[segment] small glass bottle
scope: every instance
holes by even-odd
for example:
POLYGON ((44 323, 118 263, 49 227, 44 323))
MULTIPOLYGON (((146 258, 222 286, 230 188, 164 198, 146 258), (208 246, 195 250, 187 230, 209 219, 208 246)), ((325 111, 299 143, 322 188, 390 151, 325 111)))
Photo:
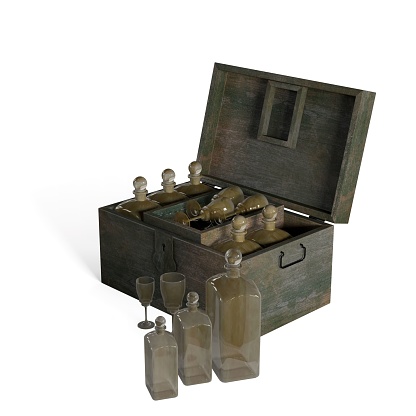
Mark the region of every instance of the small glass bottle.
POLYGON ((226 219, 234 210, 234 205, 231 199, 227 197, 221 197, 219 198, 213 199, 210 203, 201 208, 197 202, 198 201, 191 200, 193 206, 192 209, 194 210, 195 216, 190 217, 182 211, 177 212, 174 217, 174 221, 180 223, 184 225, 190 225, 190 222, 199 220, 206 221, 216 221, 220 222, 226 219))
POLYGON ((134 178, 133 184, 134 188, 133 194, 135 195, 135 198, 123 202, 117 205, 115 209, 118 212, 131 217, 138 219, 143 220, 143 212, 148 211, 152 209, 160 207, 158 203, 147 198, 147 182, 145 178, 141 176, 134 178))
POLYGON ((162 184, 163 190, 157 191, 152 193, 148 195, 148 198, 159 203, 161 206, 166 205, 183 200, 188 199, 185 194, 174 189, 175 185, 175 172, 171 169, 165 169, 162 173, 162 184))
POLYGON ((243 215, 247 214, 251 212, 259 210, 263 208, 268 204, 268 200, 263 194, 257 193, 246 198, 241 202, 237 204, 234 214, 239 215, 237 214, 243 215))
POLYGON ((213 196, 212 200, 223 197, 230 198, 234 205, 235 206, 236 206, 241 202, 244 200, 244 196, 243 192, 240 187, 236 186, 231 186, 223 189, 213 196))
POLYGON ((212 378, 211 327, 211 322, 208 316, 198 308, 199 295, 195 292, 189 292, 187 296, 187 308, 177 311, 173 317, 173 333, 178 345, 178 365, 179 375, 184 385, 190 385, 210 382, 212 378))
POLYGON ((231 248, 236 248, 240 250, 243 255, 252 253, 262 248, 259 244, 253 241, 245 239, 247 224, 245 217, 238 215, 232 219, 232 226, 231 235, 232 239, 224 242, 213 245, 213 249, 224 253, 231 248))
POLYGON ((149 333, 144 336, 145 372, 145 382, 151 396, 154 400, 159 400, 178 396, 178 347, 174 336, 169 332, 165 330, 166 319, 162 316, 158 316, 155 320, 156 325, 155 330, 149 333))
POLYGON ((242 255, 238 249, 229 249, 225 255, 226 265, 225 263, 226 272, 213 276, 206 281, 206 310, 212 325, 212 350, 213 370, 222 382, 227 382, 257 377, 259 373, 261 322, 261 295, 254 281, 240 277, 240 271, 242 255))
POLYGON ((263 225, 263 229, 257 230, 250 233, 246 236, 247 239, 254 241, 261 245, 262 247, 266 247, 291 237, 289 233, 276 227, 276 217, 278 212, 276 207, 272 205, 268 205, 262 210, 263 220, 262 218, 263 225))
POLYGON ((201 183, 201 175, 202 167, 201 163, 197 161, 194 161, 189 164, 188 168, 190 173, 189 173, 188 177, 191 181, 184 184, 176 186, 174 189, 185 194, 189 197, 199 195, 213 190, 215 189, 205 184, 201 183))

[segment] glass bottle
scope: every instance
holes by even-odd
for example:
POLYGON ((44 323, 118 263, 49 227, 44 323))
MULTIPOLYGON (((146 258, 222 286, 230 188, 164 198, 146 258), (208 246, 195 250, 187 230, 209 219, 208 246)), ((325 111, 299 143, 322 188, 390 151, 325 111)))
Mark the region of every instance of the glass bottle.
POLYGON ((143 212, 156 208, 161 207, 158 203, 147 198, 147 182, 145 178, 141 176, 134 178, 133 184, 134 188, 133 194, 135 195, 135 198, 123 202, 117 205, 115 209, 118 212, 131 217, 138 219, 143 220, 143 212))
MULTIPOLYGON (((227 197, 221 197, 212 200, 211 202, 199 210, 200 213, 196 212, 198 215, 192 217, 188 217, 188 215, 183 212, 177 212, 174 217, 174 221, 178 222, 185 225, 189 225, 191 221, 195 221, 200 219, 204 221, 220 221, 225 220, 227 216, 234 211, 234 205, 231 199, 227 197)), ((193 208, 198 211, 196 207, 193 208)), ((197 201, 192 201, 195 203, 197 201)))
POLYGON ((187 199, 187 197, 185 194, 174 189, 175 185, 175 172, 171 169, 165 169, 162 173, 162 184, 163 190, 157 191, 152 193, 148 195, 148 198, 159 203, 161 206, 187 199))
POLYGON ((213 190, 215 189, 205 184, 201 183, 201 175, 202 167, 201 163, 197 161, 194 161, 189 164, 188 168, 190 173, 189 173, 188 177, 191 181, 184 184, 176 186, 174 189, 185 194, 189 197, 199 195, 213 190))
POLYGON ((264 208, 268 203, 267 199, 263 194, 257 193, 246 198, 241 202, 237 204, 234 214, 237 215, 241 214, 242 215, 264 208))
POLYGON ((155 400, 166 399, 178 396, 178 347, 174 336, 169 332, 165 330, 166 319, 162 316, 158 316, 155 320, 156 325, 155 330, 150 332, 144 336, 145 372, 145 381, 152 398, 155 400))
POLYGON ((241 202, 244 200, 244 196, 243 192, 240 187, 236 186, 231 186, 223 189, 213 196, 212 200, 214 200, 218 198, 225 197, 230 198, 234 205, 235 206, 236 206, 241 202))
POLYGON ((240 271, 242 255, 238 249, 230 249, 225 254, 225 266, 226 272, 213 276, 206 281, 206 310, 212 325, 212 354, 213 370, 222 382, 227 382, 257 377, 259 373, 261 322, 261 295, 254 281, 240 277, 240 271))
POLYGON ((291 237, 289 233, 283 230, 276 227, 276 217, 278 212, 276 207, 272 205, 268 205, 262 210, 263 220, 262 218, 263 225, 263 229, 257 230, 250 233, 245 237, 249 240, 255 241, 263 247, 266 247, 273 244, 284 240, 291 237))
POLYGON ((173 333, 178 345, 178 365, 179 375, 184 385, 190 385, 210 382, 212 378, 212 365, 211 342, 212 333, 211 328, 211 322, 208 316, 198 308, 199 295, 195 292, 189 292, 187 296, 187 308, 179 310, 174 314, 173 321, 173 333))
POLYGON ((215 244, 212 247, 213 249, 224 253, 231 248, 236 248, 240 250, 243 255, 251 253, 261 249, 262 247, 257 243, 251 240, 247 240, 245 239, 247 224, 245 217, 238 215, 233 218, 232 222, 232 226, 231 235, 232 239, 227 241, 215 244))

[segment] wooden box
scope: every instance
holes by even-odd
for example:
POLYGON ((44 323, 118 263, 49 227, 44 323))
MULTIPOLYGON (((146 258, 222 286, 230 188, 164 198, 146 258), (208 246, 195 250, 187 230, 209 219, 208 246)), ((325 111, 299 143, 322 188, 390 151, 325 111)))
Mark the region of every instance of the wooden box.
MULTIPOLYGON (((247 196, 260 191, 279 208, 278 224, 291 234, 292 238, 243 257, 241 273, 254 280, 262 294, 262 335, 325 305, 330 302, 333 237, 334 223, 347 223, 349 217, 374 101, 375 93, 225 65, 215 64, 197 159, 203 164, 203 182, 221 188, 231 185, 239 185, 247 196)), ((211 248, 212 243, 227 236, 229 223, 218 225, 208 232, 195 230, 173 222, 171 218, 174 212, 184 209, 182 202, 145 213, 143 221, 128 218, 114 211, 116 203, 99 209, 102 282, 135 298, 135 278, 145 274, 155 277, 156 285, 153 306, 164 311, 159 285, 160 273, 177 270, 187 277, 187 292, 193 290, 199 293, 201 307, 205 308, 205 280, 223 270, 225 256, 211 248)), ((260 214, 252 214, 249 220, 251 229, 260 228, 260 214)), ((211 195, 200 196, 201 201, 209 200, 211 195)))

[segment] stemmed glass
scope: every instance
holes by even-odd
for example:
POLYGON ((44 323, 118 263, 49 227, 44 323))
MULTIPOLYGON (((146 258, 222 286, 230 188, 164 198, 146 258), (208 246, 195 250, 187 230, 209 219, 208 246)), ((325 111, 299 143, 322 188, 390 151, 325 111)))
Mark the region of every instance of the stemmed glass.
POLYGON ((160 278, 160 288, 164 304, 169 313, 173 315, 175 312, 181 308, 183 300, 185 294, 186 284, 186 280, 184 275, 180 273, 176 272, 169 272, 161 275, 160 278))
POLYGON ((147 308, 150 304, 153 298, 154 291, 155 287, 155 283, 154 278, 146 276, 136 278, 136 289, 138 298, 141 303, 145 308, 145 320, 138 323, 137 326, 142 329, 149 329, 154 327, 154 322, 148 321, 147 316, 147 308))

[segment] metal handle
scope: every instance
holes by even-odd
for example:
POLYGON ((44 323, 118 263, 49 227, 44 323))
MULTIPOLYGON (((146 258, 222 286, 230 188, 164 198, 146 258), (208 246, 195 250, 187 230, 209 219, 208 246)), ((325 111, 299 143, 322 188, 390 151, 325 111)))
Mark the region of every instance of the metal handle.
POLYGON ((284 269, 293 265, 299 263, 305 259, 306 255, 306 247, 302 244, 300 244, 303 250, 303 254, 301 258, 291 263, 287 264, 283 266, 283 261, 284 253, 282 250, 279 257, 279 264, 280 268, 284 269))

